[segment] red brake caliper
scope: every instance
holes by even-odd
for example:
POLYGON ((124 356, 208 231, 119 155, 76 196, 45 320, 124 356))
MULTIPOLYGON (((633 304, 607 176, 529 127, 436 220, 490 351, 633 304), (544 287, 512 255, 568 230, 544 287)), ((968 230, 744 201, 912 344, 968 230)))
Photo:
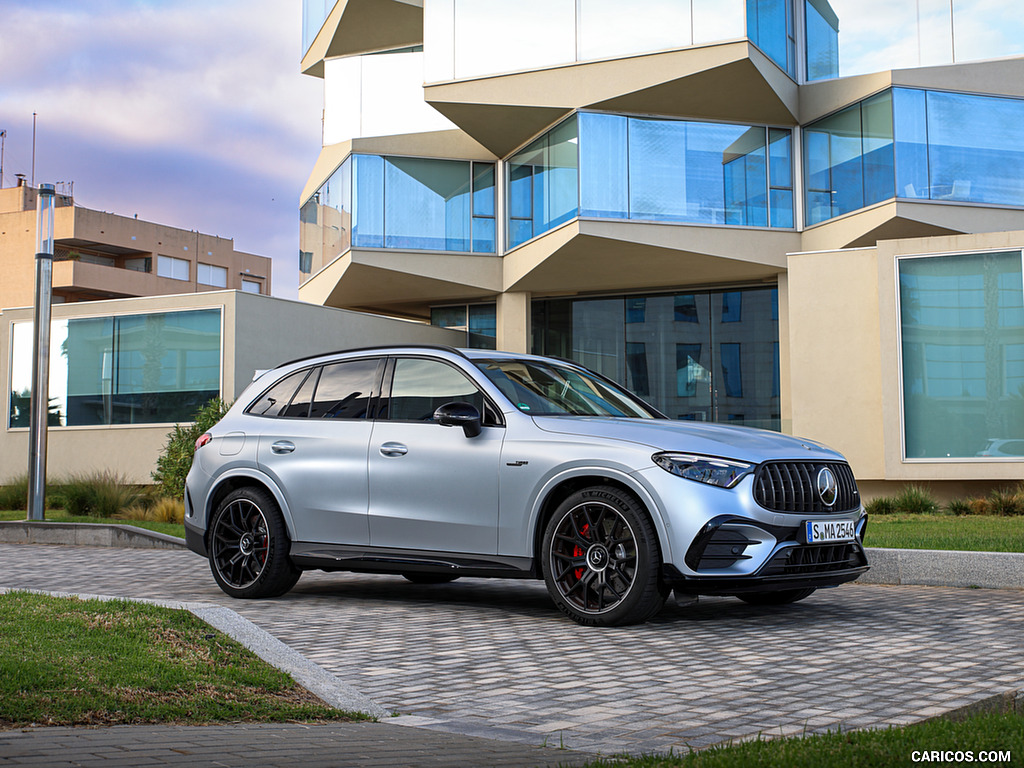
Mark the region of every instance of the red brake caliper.
MULTIPOLYGON (((584 550, 576 543, 573 550, 573 557, 578 558, 584 556, 584 550)), ((574 570, 574 574, 577 580, 581 579, 586 569, 581 567, 574 570)), ((584 525, 580 532, 581 536, 585 537, 589 529, 589 523, 584 525)))

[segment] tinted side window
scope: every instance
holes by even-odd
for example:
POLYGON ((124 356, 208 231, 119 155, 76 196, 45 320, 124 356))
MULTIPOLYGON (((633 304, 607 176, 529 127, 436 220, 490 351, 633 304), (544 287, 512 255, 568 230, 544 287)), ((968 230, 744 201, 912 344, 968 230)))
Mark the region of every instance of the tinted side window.
POLYGON ((482 394, 466 376, 451 366, 435 360, 409 358, 396 360, 390 397, 389 420, 429 421, 438 407, 444 404, 457 401, 470 403, 483 413, 484 399, 482 394))
POLYGON ((248 410, 249 414, 273 417, 279 416, 290 401, 295 391, 308 374, 308 370, 303 370, 292 374, 282 379, 265 392, 263 396, 250 406, 248 410))
POLYGON ((310 406, 318 377, 320 369, 318 368, 312 370, 287 407, 284 408, 280 415, 283 417, 298 417, 303 418, 309 415, 310 406))
POLYGON ((377 379, 378 359, 368 359, 343 362, 325 366, 322 370, 310 412, 310 418, 359 419, 366 418, 377 379))

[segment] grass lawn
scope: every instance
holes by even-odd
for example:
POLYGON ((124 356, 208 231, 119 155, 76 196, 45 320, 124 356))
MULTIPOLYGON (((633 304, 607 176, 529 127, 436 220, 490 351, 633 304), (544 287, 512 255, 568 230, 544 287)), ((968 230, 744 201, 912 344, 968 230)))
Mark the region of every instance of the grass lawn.
POLYGON ((331 708, 233 640, 205 624, 190 613, 125 601, 102 601, 52 597, 14 591, 0 597, 0 728, 40 725, 102 725, 144 723, 193 724, 244 721, 274 722, 366 719, 362 717, 331 708))
MULTIPOLYGON (((70 516, 62 510, 48 510, 45 514, 46 521, 55 522, 67 522, 101 524, 119 524, 130 525, 184 539, 184 525, 173 523, 165 523, 149 521, 127 520, 81 516, 70 516)), ((0 520, 6 521, 11 520, 24 520, 28 517, 26 511, 0 511, 0 520)))
POLYGON ((971 764, 967 760, 928 760, 933 751, 960 753, 970 752, 979 764, 1011 766, 1020 765, 1024 752, 1024 716, 1012 714, 982 714, 957 722, 937 720, 891 729, 815 735, 804 738, 764 739, 680 755, 639 757, 620 760, 599 760, 586 764, 586 768, 772 768, 820 768, 824 767, 887 768, 894 766, 971 764), (927 752, 926 760, 914 759, 914 752, 927 752))
POLYGON ((865 545, 871 547, 975 551, 1024 552, 1024 516, 1005 517, 988 515, 968 516, 957 516, 946 514, 879 514, 869 516, 865 545))

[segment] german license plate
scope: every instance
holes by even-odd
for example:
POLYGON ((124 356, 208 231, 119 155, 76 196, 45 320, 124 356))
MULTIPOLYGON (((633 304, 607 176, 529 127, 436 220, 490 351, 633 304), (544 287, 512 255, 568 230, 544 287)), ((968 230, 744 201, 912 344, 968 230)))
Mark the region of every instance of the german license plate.
POLYGON ((846 521, 808 521, 804 522, 805 530, 805 539, 808 544, 817 543, 826 543, 850 541, 855 538, 855 521, 844 520, 846 521))

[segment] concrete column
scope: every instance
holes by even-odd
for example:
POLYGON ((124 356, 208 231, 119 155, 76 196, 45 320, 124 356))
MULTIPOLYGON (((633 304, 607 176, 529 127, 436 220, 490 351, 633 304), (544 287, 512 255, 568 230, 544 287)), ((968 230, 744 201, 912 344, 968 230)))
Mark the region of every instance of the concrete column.
POLYGON ((509 292, 500 294, 497 298, 496 318, 497 328, 497 346, 498 350, 520 353, 529 353, 531 349, 531 294, 527 292, 509 292))

